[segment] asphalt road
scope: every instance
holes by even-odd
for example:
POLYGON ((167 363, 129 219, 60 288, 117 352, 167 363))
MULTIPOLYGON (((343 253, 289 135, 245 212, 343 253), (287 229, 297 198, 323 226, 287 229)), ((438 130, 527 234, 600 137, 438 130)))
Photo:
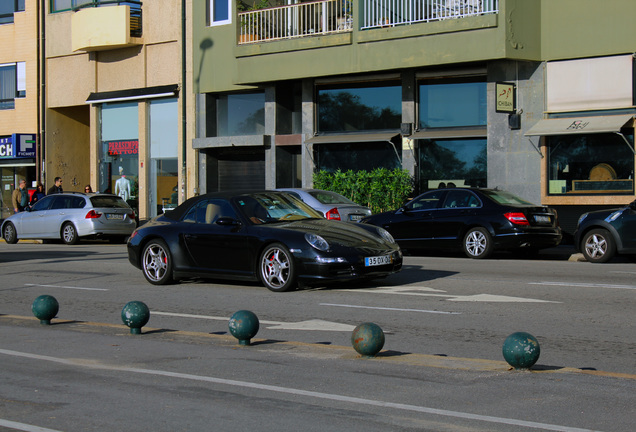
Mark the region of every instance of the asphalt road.
POLYGON ((259 285, 196 280, 165 287, 150 286, 127 261, 124 246, 93 242, 74 246, 21 243, 12 246, 0 242, 0 365, 0 430, 109 431, 137 429, 160 431, 247 430, 270 431, 414 430, 437 431, 582 430, 633 431, 635 422, 636 384, 636 339, 633 320, 636 265, 622 259, 602 266, 569 259, 568 250, 549 252, 529 261, 501 255, 485 262, 456 256, 436 257, 429 256, 407 257, 403 271, 378 283, 340 286, 274 294, 259 285), (506 336, 517 331, 531 332, 541 343, 541 357, 531 371, 512 371, 500 352, 506 336), (375 322, 385 331, 386 341, 383 351, 373 359, 361 358, 351 347, 352 328, 363 322, 375 322), (240 309, 252 310, 260 319, 260 329, 251 346, 241 347, 228 331, 228 317, 240 309), (122 307, 130 300, 146 302, 152 317, 141 335, 131 335, 120 319, 122 307), (51 326, 41 325, 31 312, 32 301, 41 294, 54 295, 61 307, 51 326))

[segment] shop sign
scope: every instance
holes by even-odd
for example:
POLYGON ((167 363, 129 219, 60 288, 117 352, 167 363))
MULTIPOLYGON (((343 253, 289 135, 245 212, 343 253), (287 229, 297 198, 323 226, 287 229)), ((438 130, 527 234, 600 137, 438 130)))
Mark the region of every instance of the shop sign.
POLYGON ((0 138, 0 159, 29 158, 34 158, 36 155, 36 145, 35 134, 12 134, 11 137, 0 138))
POLYGON ((123 155, 137 155, 139 145, 138 140, 118 140, 116 141, 106 141, 108 148, 108 155, 112 156, 123 155))
POLYGON ((511 83, 497 82, 496 85, 496 112, 509 113, 516 113, 516 97, 515 84, 511 83))

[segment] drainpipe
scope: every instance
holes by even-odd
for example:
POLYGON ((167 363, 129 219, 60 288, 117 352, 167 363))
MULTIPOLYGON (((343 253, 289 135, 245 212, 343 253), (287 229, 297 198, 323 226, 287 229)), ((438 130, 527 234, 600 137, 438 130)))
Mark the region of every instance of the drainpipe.
POLYGON ((182 17, 181 40, 182 45, 181 72, 181 77, 182 119, 181 118, 182 126, 182 177, 181 202, 185 201, 186 197, 187 177, 187 165, 186 161, 187 153, 187 99, 186 82, 187 78, 186 67, 186 50, 187 42, 186 33, 187 29, 186 20, 186 0, 182 0, 182 17))
POLYGON ((45 184, 45 169, 44 162, 46 159, 45 154, 45 138, 46 98, 46 65, 45 42, 45 29, 46 7, 46 0, 42 0, 38 2, 39 6, 39 15, 37 20, 38 42, 38 65, 37 80, 38 84, 37 125, 37 137, 38 143, 36 146, 36 176, 39 172, 39 181, 45 184))

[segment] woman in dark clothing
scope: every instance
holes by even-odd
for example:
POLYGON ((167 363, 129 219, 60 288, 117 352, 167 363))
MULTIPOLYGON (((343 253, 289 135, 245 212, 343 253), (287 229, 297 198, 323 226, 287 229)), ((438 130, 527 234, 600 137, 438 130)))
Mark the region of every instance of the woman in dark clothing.
POLYGON ((42 183, 38 182, 36 188, 31 197, 30 203, 28 203, 32 206, 34 204, 46 195, 44 192, 44 188, 42 183))

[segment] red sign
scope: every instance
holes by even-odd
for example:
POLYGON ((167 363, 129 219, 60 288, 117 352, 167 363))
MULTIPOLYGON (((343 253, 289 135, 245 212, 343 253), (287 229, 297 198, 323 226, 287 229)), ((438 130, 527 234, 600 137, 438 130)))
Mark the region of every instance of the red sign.
POLYGON ((138 140, 121 140, 117 141, 110 141, 106 142, 108 145, 108 155, 134 155, 138 154, 138 150, 139 144, 138 140))

